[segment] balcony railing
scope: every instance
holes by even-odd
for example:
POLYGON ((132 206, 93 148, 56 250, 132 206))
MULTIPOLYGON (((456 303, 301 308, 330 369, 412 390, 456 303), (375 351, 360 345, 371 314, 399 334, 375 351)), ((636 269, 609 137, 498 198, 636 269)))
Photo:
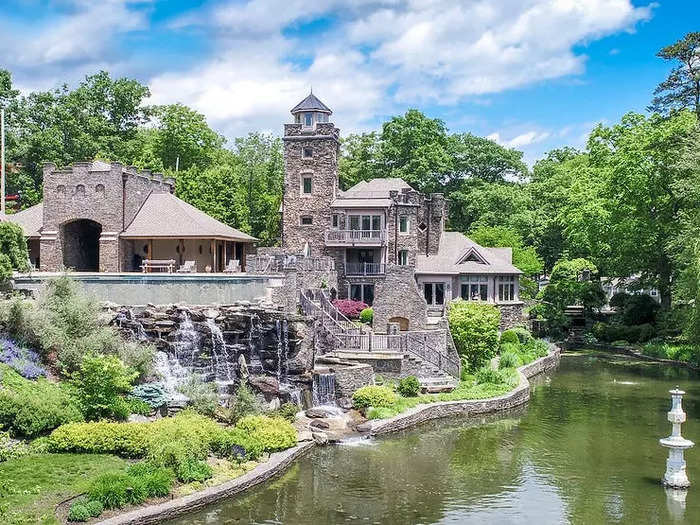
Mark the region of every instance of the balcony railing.
POLYGON ((345 263, 345 276, 380 276, 385 274, 385 263, 345 263))
POLYGON ((381 230, 327 230, 325 233, 325 241, 327 245, 385 245, 387 236, 385 228, 381 230))

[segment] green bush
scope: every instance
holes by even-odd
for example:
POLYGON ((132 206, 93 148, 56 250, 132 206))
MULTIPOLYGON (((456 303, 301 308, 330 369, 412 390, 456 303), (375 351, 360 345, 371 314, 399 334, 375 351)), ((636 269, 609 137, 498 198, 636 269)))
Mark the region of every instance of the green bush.
POLYGON ((642 353, 648 356, 687 362, 697 366, 700 365, 700 347, 691 344, 658 342, 646 343, 642 348, 642 353))
POLYGON ((494 369, 489 366, 485 366, 476 371, 475 377, 477 384, 506 385, 514 386, 517 382, 517 377, 514 373, 513 369, 507 369, 505 368, 497 370, 494 369))
POLYGON ((292 423, 296 420, 296 415, 300 410, 299 406, 293 403, 288 402, 281 405, 280 408, 274 411, 270 415, 273 417, 280 417, 292 423))
POLYGON ((598 340, 610 343, 623 340, 632 343, 644 342, 648 341, 654 337, 656 333, 654 326, 649 324, 644 324, 633 326, 628 326, 621 324, 610 324, 598 322, 593 325, 592 330, 593 334, 598 340))
POLYGON ((145 486, 139 478, 130 476, 125 472, 108 472, 102 474, 95 479, 88 490, 88 497, 92 500, 96 500, 101 502, 105 509, 117 509, 132 504, 139 504, 146 500, 148 496, 145 486))
POLYGON ((373 309, 371 307, 363 309, 360 313, 359 320, 363 323, 365 324, 372 325, 373 319, 373 309))
POLYGON ((260 416, 247 416, 243 418, 236 424, 235 428, 246 432, 255 439, 259 440, 263 447, 265 452, 272 452, 284 450, 297 445, 297 430, 287 421, 280 418, 272 418, 258 415, 260 416))
POLYGON ((133 381, 137 374, 128 369, 118 357, 89 354, 84 357, 78 370, 73 373, 71 381, 76 391, 84 414, 87 420, 96 420, 105 418, 122 420, 129 416, 129 409, 122 397, 131 390, 133 381))
POLYGON ((199 374, 192 374, 186 381, 177 387, 177 391, 189 398, 190 402, 190 406, 194 411, 207 416, 213 416, 217 410, 218 404, 218 395, 215 382, 205 382, 199 374))
POLYGON ((522 363, 520 358, 518 352, 512 350, 509 350, 502 352, 499 362, 499 368, 515 368, 520 367, 522 363))
POLYGON ((213 474, 212 468, 204 461, 192 458, 188 458, 177 465, 176 471, 177 479, 184 483, 188 483, 196 481, 200 482, 211 478, 213 474))
POLYGON ((24 442, 12 440, 8 432, 4 432, 0 431, 0 462, 2 462, 21 457, 29 454, 32 449, 24 442))
POLYGON ((149 416, 153 410, 150 404, 146 402, 139 399, 133 398, 129 398, 124 402, 128 408, 127 418, 129 414, 136 414, 145 416, 149 416))
POLYGON ((131 398, 139 400, 149 404, 153 409, 157 409, 167 404, 168 400, 168 395, 165 390, 165 389, 161 383, 147 383, 145 384, 137 385, 131 390, 130 395, 131 398))
POLYGON ((623 309, 622 316, 622 320, 625 325, 632 326, 637 325, 652 324, 656 322, 656 316, 661 306, 650 295, 644 294, 635 294, 628 299, 623 309))
POLYGON ((29 270, 28 262, 29 258, 27 244, 22 227, 8 221, 0 222, 0 254, 5 255, 5 261, 2 265, 9 265, 10 269, 25 272, 29 270))
POLYGON ((519 344, 520 340, 517 334, 514 330, 505 330, 501 335, 500 340, 500 344, 502 345, 510 343, 519 344))
POLYGON ((511 327, 510 331, 516 334, 520 343, 525 344, 533 340, 534 338, 531 332, 526 328, 522 326, 516 326, 512 328, 511 327))
POLYGON ((147 461, 143 461, 130 466, 127 470, 128 475, 142 479, 147 493, 151 497, 160 497, 167 496, 172 489, 175 479, 175 475, 172 469, 157 466, 157 465, 147 461))
POLYGON ((229 423, 234 424, 244 417, 261 413, 261 408, 257 399, 247 383, 241 382, 234 395, 229 400, 229 405, 224 417, 229 423))
POLYGON ((81 522, 88 521, 90 518, 97 517, 103 512, 104 508, 103 504, 97 500, 88 500, 85 498, 79 498, 70 507, 68 515, 68 521, 77 522, 81 522))
POLYGON ((382 386, 369 385, 360 388, 354 392, 352 398, 354 407, 358 409, 365 409, 369 407, 373 407, 377 408, 382 407, 387 407, 394 403, 397 399, 396 393, 389 388, 382 386))
POLYGON ((228 428, 221 432, 212 446, 213 452, 220 456, 230 460, 240 462, 244 460, 256 460, 265 452, 265 447, 259 438, 240 428, 228 428))
POLYGON ((416 376, 411 375, 404 378, 400 380, 398 385, 397 390, 400 395, 404 397, 416 397, 420 391, 420 383, 416 376))
POLYGON ((10 432, 15 437, 33 438, 46 433, 65 423, 79 421, 83 419, 78 403, 70 388, 65 385, 55 384, 44 378, 40 378, 34 381, 25 379, 7 365, 0 364, 0 379, 2 387, 0 391, 0 428, 10 432))
POLYGON ((498 347, 498 333, 500 322, 500 312, 494 305, 458 300, 451 304, 449 312, 449 325, 453 339, 459 354, 465 358, 470 369, 476 369, 495 355, 498 347))

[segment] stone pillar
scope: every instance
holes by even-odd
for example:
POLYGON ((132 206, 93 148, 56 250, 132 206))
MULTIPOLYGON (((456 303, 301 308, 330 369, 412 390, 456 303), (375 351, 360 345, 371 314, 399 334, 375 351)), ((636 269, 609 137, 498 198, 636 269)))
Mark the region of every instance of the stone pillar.
POLYGON ((100 236, 99 241, 99 272, 120 272, 120 264, 118 237, 118 232, 105 232, 103 231, 100 236))
POLYGON ((63 265, 63 261, 61 255, 60 244, 58 238, 58 231, 42 231, 40 239, 40 252, 41 270, 44 271, 53 272, 60 271, 63 265))

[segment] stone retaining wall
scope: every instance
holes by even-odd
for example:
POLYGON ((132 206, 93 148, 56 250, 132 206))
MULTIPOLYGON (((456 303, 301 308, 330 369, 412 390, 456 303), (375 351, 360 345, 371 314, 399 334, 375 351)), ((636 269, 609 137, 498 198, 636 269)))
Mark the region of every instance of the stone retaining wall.
POLYGON ((162 503, 141 508, 98 522, 102 525, 142 525, 161 522, 172 519, 183 514, 191 512, 222 499, 230 497, 261 483, 281 473, 294 461, 307 452, 314 446, 314 442, 305 442, 285 451, 271 454, 269 460, 240 477, 217 486, 208 488, 190 495, 162 503))
POLYGON ((370 431, 371 435, 385 434, 410 428, 430 420, 448 417, 477 415, 505 410, 524 404, 529 400, 530 390, 528 378, 557 366, 560 358, 560 349, 554 346, 548 355, 518 369, 520 377, 520 383, 513 391, 498 397, 482 400, 471 400, 442 402, 420 405, 392 418, 374 422, 370 431))
POLYGON ((374 384, 374 369, 369 364, 358 364, 353 366, 341 367, 335 367, 331 366, 335 375, 335 381, 336 397, 340 398, 345 397, 351 397, 354 392, 361 387, 374 384))

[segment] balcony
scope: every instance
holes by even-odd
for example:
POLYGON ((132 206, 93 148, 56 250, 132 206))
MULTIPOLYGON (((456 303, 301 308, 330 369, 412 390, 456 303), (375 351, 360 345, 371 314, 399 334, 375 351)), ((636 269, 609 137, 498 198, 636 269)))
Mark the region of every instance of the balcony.
POLYGON ((345 276, 384 276, 385 272, 385 263, 345 263, 345 276))
POLYGON ((387 234, 386 229, 380 230, 327 230, 325 233, 325 242, 326 246, 382 246, 386 244, 387 234))

